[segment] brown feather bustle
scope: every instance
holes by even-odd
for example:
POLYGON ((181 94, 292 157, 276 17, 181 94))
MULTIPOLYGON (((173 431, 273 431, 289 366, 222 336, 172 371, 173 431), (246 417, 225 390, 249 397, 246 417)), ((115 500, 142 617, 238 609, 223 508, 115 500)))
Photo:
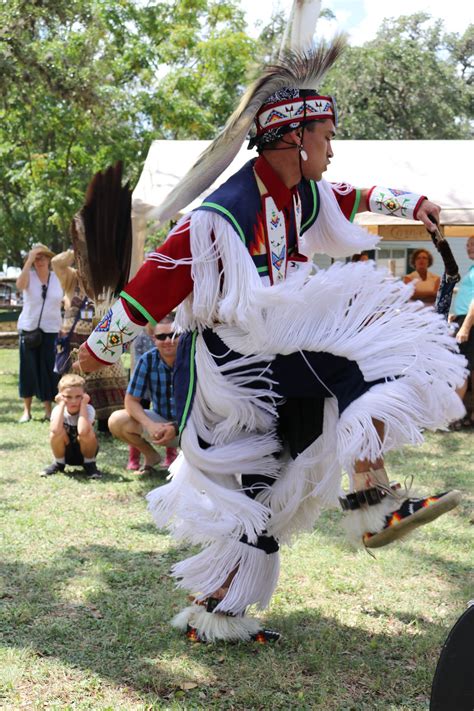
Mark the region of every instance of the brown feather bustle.
POLYGON ((71 226, 71 233, 78 275, 88 296, 98 305, 107 302, 117 296, 128 281, 130 269, 132 249, 131 206, 131 191, 128 183, 122 187, 122 163, 118 162, 106 170, 95 174, 89 184, 86 192, 84 205, 74 217, 71 226))
POLYGON ((237 108, 231 116, 222 132, 200 156, 190 170, 170 193, 161 205, 150 212, 149 217, 161 223, 174 217, 184 208, 211 186, 230 164, 240 149, 252 125, 258 110, 271 95, 285 87, 292 87, 317 89, 325 75, 335 62, 346 45, 345 35, 337 35, 330 44, 322 43, 312 49, 304 52, 288 51, 277 63, 267 66, 260 78, 255 81, 244 94, 237 108))

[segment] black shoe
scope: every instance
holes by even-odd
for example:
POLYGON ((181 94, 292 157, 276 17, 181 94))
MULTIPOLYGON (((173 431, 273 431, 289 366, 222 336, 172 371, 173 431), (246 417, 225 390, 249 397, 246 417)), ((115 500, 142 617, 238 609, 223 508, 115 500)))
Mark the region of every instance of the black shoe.
POLYGON ((103 477, 103 473, 97 469, 96 462, 88 462, 83 464, 83 468, 86 475, 91 479, 100 479, 103 477))
POLYGON ((419 526, 429 523, 458 505, 461 499, 461 494, 457 489, 423 498, 408 498, 403 502, 398 510, 386 516, 384 528, 377 533, 366 533, 363 537, 364 545, 369 548, 374 548, 386 545, 406 535, 419 526))
POLYGON ((274 630, 268 629, 261 629, 255 634, 251 636, 251 640, 256 642, 260 644, 265 644, 278 642, 281 638, 281 634, 274 630))
MULTIPOLYGON (((264 645, 265 644, 278 642, 281 638, 280 633, 269 629, 262 629, 251 635, 248 641, 256 642, 256 643, 264 645)), ((186 631, 186 636, 191 642, 208 643, 205 635, 201 633, 194 627, 188 624, 186 631)), ((233 642, 237 642, 237 640, 233 640, 233 642)))
POLYGON ((53 475, 54 474, 65 471, 65 464, 63 463, 57 462, 55 461, 50 465, 43 470, 40 474, 40 476, 44 477, 53 475))

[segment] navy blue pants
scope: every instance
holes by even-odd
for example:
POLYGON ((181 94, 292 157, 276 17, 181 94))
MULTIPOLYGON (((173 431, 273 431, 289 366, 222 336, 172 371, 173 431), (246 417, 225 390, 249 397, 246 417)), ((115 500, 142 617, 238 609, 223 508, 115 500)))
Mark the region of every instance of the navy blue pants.
POLYGON ((19 381, 19 394, 21 398, 37 397, 41 402, 53 401, 57 393, 57 385, 61 376, 54 372, 55 350, 55 343, 56 333, 43 333, 41 345, 33 349, 26 348, 20 331, 19 348, 20 358, 19 381))
MULTIPOLYGON (((356 362, 329 353, 304 351, 286 355, 277 355, 266 374, 278 384, 274 386, 274 391, 284 398, 278 409, 278 432, 283 442, 289 447, 291 455, 295 457, 321 435, 322 431, 325 399, 332 396, 337 398, 340 414, 356 399, 369 390, 376 382, 366 382, 356 362)), ((190 412, 196 383, 191 376, 194 370, 193 333, 187 333, 180 337, 174 377, 174 391, 178 417, 182 429, 190 412)), ((207 347, 218 365, 226 364, 242 357, 240 353, 230 350, 214 331, 207 329, 203 334, 207 347)), ((251 381, 246 387, 262 387, 261 383, 251 381)), ((242 369, 238 367, 228 373, 237 373, 242 369)), ((265 368, 267 364, 262 361, 261 368, 265 368)))
MULTIPOLYGON (((270 365, 266 375, 277 383, 273 390, 283 398, 278 407, 277 433, 283 448, 288 448, 294 459, 322 434, 325 398, 336 396, 340 413, 378 382, 366 382, 357 363, 346 358, 323 352, 302 351, 287 355, 277 355, 270 365)), ((181 431, 191 410, 196 385, 193 346, 195 334, 187 333, 180 337, 174 375, 174 395, 181 431)), ((219 366, 242 357, 240 353, 230 350, 214 331, 208 329, 202 333, 207 346, 219 366)), ((262 489, 274 483, 274 479, 263 475, 244 474, 241 479, 246 494, 254 499, 262 489)), ((263 532, 255 546, 271 554, 278 549, 278 543, 263 532)), ((246 387, 262 387, 261 383, 256 381, 247 383, 246 387)), ((204 449, 211 446, 200 439, 200 444, 204 449)), ((227 373, 238 373, 243 368, 237 367, 227 373)), ((268 366, 263 360, 261 365, 262 371, 268 366)), ((242 542, 248 543, 244 535, 242 542)), ((251 367, 258 370, 258 364, 251 367)), ((275 452, 275 457, 279 457, 279 452, 275 452)))

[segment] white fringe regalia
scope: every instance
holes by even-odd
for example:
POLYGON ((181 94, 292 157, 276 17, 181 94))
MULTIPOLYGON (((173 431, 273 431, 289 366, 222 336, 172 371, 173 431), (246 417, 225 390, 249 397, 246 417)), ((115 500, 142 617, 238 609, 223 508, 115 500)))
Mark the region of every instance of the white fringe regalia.
MULTIPOLYGON (((258 622, 242 615, 248 605, 266 608, 278 581, 279 555, 239 541, 245 535, 251 545, 263 531, 284 543, 301 530, 311 530, 321 508, 336 505, 344 469, 351 475, 356 458, 376 459, 392 449, 423 442, 422 429, 444 428, 463 413, 463 405, 454 390, 465 378, 464 362, 443 318, 419 302, 410 301, 413 288, 370 263, 333 264, 328 270, 318 270, 309 262, 279 285, 264 287, 245 246, 229 224, 217 214, 200 210, 192 213, 190 227, 194 292, 181 306, 177 321, 181 329, 197 329, 196 358, 197 387, 193 406, 181 439, 182 452, 171 468, 170 482, 148 494, 149 507, 158 527, 167 527, 176 540, 201 546, 203 551, 175 565, 172 572, 181 586, 202 601, 223 585, 230 574, 236 571, 229 588, 215 612, 233 613, 238 618, 216 615, 216 624, 225 628, 207 630, 207 638, 248 638, 258 622), (273 456, 282 447, 275 434, 277 387, 272 381, 271 364, 275 354, 289 354, 298 351, 324 351, 356 361, 366 381, 385 380, 351 403, 340 416, 336 398, 326 399, 323 434, 294 460, 286 452, 273 456), (243 356, 225 365, 216 363, 201 334, 204 328, 211 327, 227 346, 243 356), (272 476, 275 481, 253 500, 242 491, 241 474, 272 476), (377 437, 373 417, 385 424, 383 443, 377 437), (211 445, 201 449, 198 437, 211 445), (228 372, 240 365, 239 375, 228 372)), ((300 238, 305 255, 321 252, 340 257, 373 247, 377 239, 343 218, 329 185, 320 181, 321 211, 315 225, 300 238)), ((205 609, 195 603, 175 618, 177 627, 204 625, 205 609)), ((168 257, 153 255, 162 267, 174 268, 168 257)), ((312 376, 324 382, 324 372, 312 376)))

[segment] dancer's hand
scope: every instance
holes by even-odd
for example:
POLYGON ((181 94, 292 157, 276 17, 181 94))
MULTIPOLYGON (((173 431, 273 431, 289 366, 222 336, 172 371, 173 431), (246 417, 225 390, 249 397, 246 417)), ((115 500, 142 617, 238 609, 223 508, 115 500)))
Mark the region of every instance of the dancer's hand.
POLYGON ((440 220, 440 215, 441 207, 427 199, 424 199, 419 208, 416 215, 416 219, 422 222, 430 233, 435 231, 440 220), (435 223, 429 218, 431 217, 435 219, 435 223))

